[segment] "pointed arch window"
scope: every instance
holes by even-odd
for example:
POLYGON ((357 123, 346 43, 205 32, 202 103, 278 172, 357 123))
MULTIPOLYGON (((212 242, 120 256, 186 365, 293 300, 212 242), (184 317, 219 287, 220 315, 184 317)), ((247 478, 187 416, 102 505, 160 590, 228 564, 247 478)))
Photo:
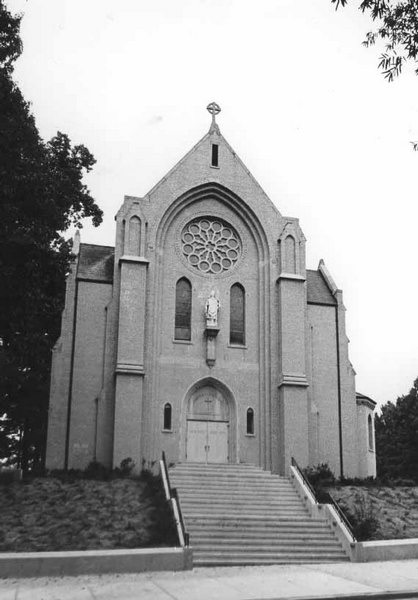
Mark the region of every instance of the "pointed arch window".
POLYGON ((163 431, 172 431, 172 408, 171 404, 168 402, 164 404, 163 415, 163 431))
POLYGON ((295 274, 296 272, 296 246, 294 236, 288 235, 285 239, 285 272, 295 274))
POLYGON ((176 283, 175 310, 175 333, 174 338, 177 340, 191 341, 191 323, 192 301, 192 287, 188 279, 182 278, 176 283))
POLYGON ((129 233, 128 254, 135 256, 140 256, 141 234, 141 222, 138 216, 133 216, 129 222, 129 233))
POLYGON ((245 292, 244 287, 237 283, 232 286, 230 292, 230 344, 237 345, 245 345, 245 292))

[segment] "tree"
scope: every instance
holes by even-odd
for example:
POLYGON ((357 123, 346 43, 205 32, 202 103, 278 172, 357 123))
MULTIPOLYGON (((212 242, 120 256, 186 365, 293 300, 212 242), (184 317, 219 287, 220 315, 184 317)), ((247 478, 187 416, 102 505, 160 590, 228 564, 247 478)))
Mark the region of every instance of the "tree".
POLYGON ((377 472, 379 476, 394 478, 412 478, 418 481, 418 377, 408 394, 398 398, 396 403, 389 402, 382 407, 381 415, 376 416, 375 423, 377 465, 377 472))
MULTIPOLYGON (((358 7, 364 12, 369 12, 373 20, 379 23, 377 30, 366 33, 366 38, 363 44, 367 47, 374 45, 379 38, 385 42, 386 50, 380 57, 379 67, 388 81, 393 81, 396 76, 400 75, 402 68, 406 61, 411 60, 417 63, 418 51, 418 5, 416 0, 399 1, 393 0, 363 0, 358 7)), ((337 7, 347 5, 348 0, 330 0, 337 7)), ((418 64, 414 74, 418 74, 418 64)))
MULTIPOLYGON (((380 39, 385 42, 385 51, 381 54, 378 65, 387 81, 391 82, 402 73, 402 68, 407 61, 413 61, 417 66, 414 73, 418 76, 418 5, 417 0, 362 0, 359 7, 363 12, 369 12, 373 20, 379 22, 376 30, 367 33, 363 45, 369 47, 375 44, 376 40, 380 39)), ((348 0, 330 0, 337 8, 347 6, 348 0)), ((414 150, 418 152, 418 141, 411 141, 414 150)))
POLYGON ((83 176, 92 169, 95 159, 83 145, 72 146, 68 136, 60 132, 46 144, 41 138, 28 105, 12 77, 14 64, 22 49, 19 31, 21 17, 11 15, 4 2, 0 1, 0 284, 0 458, 17 454, 19 462, 24 468, 42 463, 45 445, 51 354, 52 347, 59 334, 60 318, 64 299, 65 277, 69 269, 72 243, 64 239, 63 234, 71 225, 81 228, 81 219, 91 217, 95 226, 101 223, 102 213, 82 181, 83 176))

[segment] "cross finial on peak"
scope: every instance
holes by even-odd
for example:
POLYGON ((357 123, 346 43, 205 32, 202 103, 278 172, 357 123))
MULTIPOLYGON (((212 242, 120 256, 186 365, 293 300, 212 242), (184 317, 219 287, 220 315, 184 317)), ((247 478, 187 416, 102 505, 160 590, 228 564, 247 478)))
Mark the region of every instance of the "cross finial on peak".
POLYGON ((217 103, 213 102, 211 102, 207 107, 208 112, 212 115, 212 121, 209 133, 213 133, 214 131, 219 134, 220 134, 219 128, 217 124, 215 119, 217 114, 218 114, 222 111, 220 107, 217 103))

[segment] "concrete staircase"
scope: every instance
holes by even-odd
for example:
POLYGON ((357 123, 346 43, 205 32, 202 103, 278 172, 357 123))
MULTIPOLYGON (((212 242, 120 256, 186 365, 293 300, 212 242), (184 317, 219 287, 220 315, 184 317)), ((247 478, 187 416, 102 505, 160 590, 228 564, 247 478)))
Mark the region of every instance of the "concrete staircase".
POLYGON ((177 488, 181 508, 193 551, 195 566, 277 564, 327 562, 349 560, 331 529, 325 521, 311 518, 288 478, 278 476, 249 465, 186 463, 180 463, 169 469, 170 485, 177 488))

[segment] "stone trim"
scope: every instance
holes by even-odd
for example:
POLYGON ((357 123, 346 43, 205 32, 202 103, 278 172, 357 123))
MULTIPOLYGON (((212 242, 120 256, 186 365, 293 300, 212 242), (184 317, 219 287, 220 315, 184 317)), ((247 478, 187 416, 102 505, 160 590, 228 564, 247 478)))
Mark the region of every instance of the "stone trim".
POLYGON ((189 570, 193 568, 193 552, 191 548, 162 547, 158 548, 111 550, 71 551, 11 553, 0 553, 0 577, 4 578, 43 577, 49 576, 56 577, 111 573, 137 573, 149 571, 176 571, 189 570))
POLYGON ((138 263, 144 264, 147 265, 149 264, 149 260, 143 257, 134 256, 130 255, 124 255, 119 259, 119 263, 125 262, 138 263))
POLYGON ((281 374, 278 385, 278 389, 279 387, 286 386, 309 387, 309 384, 307 380, 305 375, 301 373, 290 373, 286 374, 281 374))
POLYGON ((289 273, 283 273, 283 272, 279 275, 278 280, 293 280, 305 282, 306 281, 306 277, 301 275, 289 273))
POLYGON ((127 374, 134 375, 143 376, 145 375, 145 371, 143 365, 128 364, 124 363, 119 363, 116 367, 115 373, 118 374, 127 374))

